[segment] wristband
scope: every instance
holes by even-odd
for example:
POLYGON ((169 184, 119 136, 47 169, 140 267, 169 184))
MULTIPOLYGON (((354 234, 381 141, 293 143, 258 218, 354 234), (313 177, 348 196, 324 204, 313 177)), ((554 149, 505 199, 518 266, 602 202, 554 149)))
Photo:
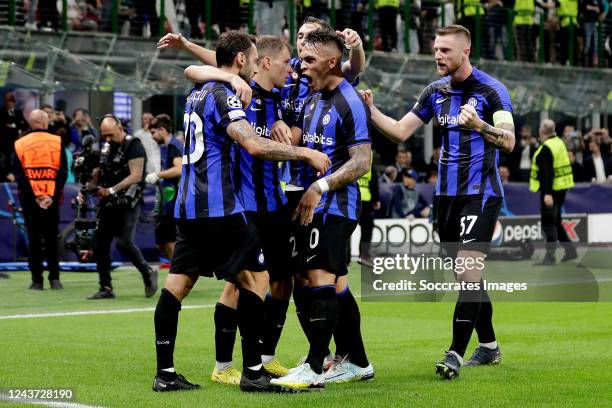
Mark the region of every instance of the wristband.
POLYGON ((317 180, 317 183, 323 194, 324 193, 329 191, 329 187, 328 183, 325 178, 320 178, 322 179, 317 180))
POLYGON ((111 195, 115 195, 116 193, 115 189, 112 187, 108 189, 109 194, 111 195))

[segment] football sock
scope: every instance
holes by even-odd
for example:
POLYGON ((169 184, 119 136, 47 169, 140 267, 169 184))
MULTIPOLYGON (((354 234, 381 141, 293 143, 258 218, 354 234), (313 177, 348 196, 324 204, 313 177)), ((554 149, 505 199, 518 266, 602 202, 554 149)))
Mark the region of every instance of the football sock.
POLYGON ((178 319, 179 312, 181 309, 181 304, 174 296, 174 295, 165 288, 161 290, 161 294, 157 304, 154 316, 156 343, 157 367, 158 374, 168 378, 169 373, 163 369, 169 369, 174 367, 173 358, 173 354, 177 331, 178 319))
POLYGON ((476 291, 460 290, 458 299, 455 308, 453 318, 453 334, 452 343, 450 347, 450 351, 454 351, 462 358, 468 345, 479 314, 480 304, 480 291, 476 291))
POLYGON ((302 329, 308 340, 310 343, 310 336, 308 319, 309 303, 309 294, 310 288, 307 286, 302 286, 295 284, 293 292, 293 296, 296 309, 296 313, 302 329))
POLYGON ((265 315, 266 319, 264 327, 262 351, 264 355, 271 356, 273 357, 282 332, 286 317, 289 302, 275 299, 272 296, 268 295, 265 300, 265 315))
POLYGON ((241 334, 242 344, 243 366, 246 370, 250 367, 255 367, 261 365, 261 343, 264 319, 265 319, 265 310, 264 301, 257 295, 248 289, 240 288, 237 307, 238 325, 241 334))
POLYGON ((338 319, 334 333, 334 338, 336 345, 336 355, 344 356, 348 355, 348 360, 353 363, 363 368, 367 367, 369 363, 366 355, 360 328, 360 322, 361 318, 359 308, 357 303, 348 286, 341 292, 337 294, 338 304, 338 319))
POLYGON ((323 360, 328 353, 330 343, 336 324, 338 317, 338 302, 334 285, 323 286, 312 288, 310 295, 311 299, 309 313, 309 321, 311 334, 310 343, 310 349, 306 361, 315 373, 320 374, 322 373, 323 360))
POLYGON ((483 290, 481 296, 481 306, 478 318, 475 327, 478 337, 480 343, 493 343, 496 339, 492 321, 492 317, 493 313, 491 300, 486 290, 483 290))
POLYGON ((222 362, 216 361, 215 366, 218 371, 223 371, 231 367, 232 366, 232 362, 222 362))
POLYGON ((479 343, 480 346, 485 348, 493 350, 497 348, 498 346, 497 342, 495 341, 488 343, 479 343))
POLYGON ((233 351, 238 323, 238 314, 236 310, 231 308, 228 306, 218 302, 215 307, 214 317, 215 327, 215 347, 216 361, 222 363, 230 363, 231 366, 233 351))

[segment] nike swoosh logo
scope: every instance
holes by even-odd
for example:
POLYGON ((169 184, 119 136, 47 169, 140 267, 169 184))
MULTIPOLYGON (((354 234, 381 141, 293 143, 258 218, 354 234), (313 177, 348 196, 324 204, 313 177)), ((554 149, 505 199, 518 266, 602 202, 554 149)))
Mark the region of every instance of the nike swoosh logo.
POLYGON ((448 99, 449 98, 446 97, 438 99, 434 102, 437 104, 438 104, 442 103, 448 99))
POLYGON ((306 114, 305 116, 304 114, 304 119, 305 119, 311 116, 310 114, 306 114))
POLYGON ((312 322, 326 320, 326 318, 310 318, 309 321, 312 322))
POLYGON ((455 322, 465 322, 472 323, 472 321, 470 320, 462 320, 456 319, 455 322))
POLYGON ((465 239, 461 242, 464 243, 468 243, 476 240, 475 238, 473 239, 465 240, 465 239))
POLYGON ((250 107, 251 111, 262 111, 260 110, 262 109, 258 108, 251 107, 251 109, 250 107))
POLYGON ((314 255, 312 256, 311 256, 307 258, 306 257, 306 262, 308 262, 312 259, 318 255, 314 255))
POLYGON ((227 333, 234 333, 237 331, 235 330, 228 330, 224 328, 223 327, 222 332, 227 333))
POLYGON ((287 84, 282 87, 285 88, 292 87, 296 85, 295 83, 291 84, 287 84))

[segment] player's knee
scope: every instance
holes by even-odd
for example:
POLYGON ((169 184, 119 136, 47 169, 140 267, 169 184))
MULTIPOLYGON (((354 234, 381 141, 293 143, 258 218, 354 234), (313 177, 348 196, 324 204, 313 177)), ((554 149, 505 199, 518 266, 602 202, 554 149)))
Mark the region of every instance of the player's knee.
POLYGON ((259 272, 255 272, 243 270, 238 273, 235 278, 235 282, 238 287, 246 289, 251 291, 257 294, 263 299, 268 290, 269 282, 269 274, 265 271, 259 272))
POLYGON ((195 283, 193 279, 187 275, 175 274, 169 274, 166 280, 165 285, 165 289, 169 291, 178 301, 181 301, 189 294, 195 283))
POLYGON ((348 286, 348 277, 346 276, 342 276, 337 278, 336 285, 336 293, 339 294, 345 291, 348 286))
POLYGON ((219 302, 220 303, 233 309, 236 309, 238 300, 239 291, 238 287, 234 284, 230 282, 226 282, 224 288, 220 297, 219 302))

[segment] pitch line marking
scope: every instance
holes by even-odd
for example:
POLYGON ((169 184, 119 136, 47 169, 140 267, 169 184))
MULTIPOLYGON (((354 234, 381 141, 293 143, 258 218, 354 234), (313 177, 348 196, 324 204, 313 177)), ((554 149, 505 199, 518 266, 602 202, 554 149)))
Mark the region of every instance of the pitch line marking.
MULTIPOLYGON (((59 312, 41 313, 21 314, 0 316, 0 320, 13 319, 43 318, 52 317, 82 316, 85 315, 97 315, 116 314, 135 313, 155 311, 155 307, 145 307, 143 308, 130 308, 118 309, 96 310, 89 310, 69 312, 59 312)), ((205 304, 203 305, 190 305, 182 306, 181 310, 192 309, 196 309, 211 308, 215 306, 214 304, 205 304)))
POLYGON ((7 395, 3 394, 0 394, 0 401, 38 405, 60 408, 104 408, 100 406, 94 406, 77 403, 73 402, 65 401, 54 401, 38 399, 19 399, 11 398, 7 395))

